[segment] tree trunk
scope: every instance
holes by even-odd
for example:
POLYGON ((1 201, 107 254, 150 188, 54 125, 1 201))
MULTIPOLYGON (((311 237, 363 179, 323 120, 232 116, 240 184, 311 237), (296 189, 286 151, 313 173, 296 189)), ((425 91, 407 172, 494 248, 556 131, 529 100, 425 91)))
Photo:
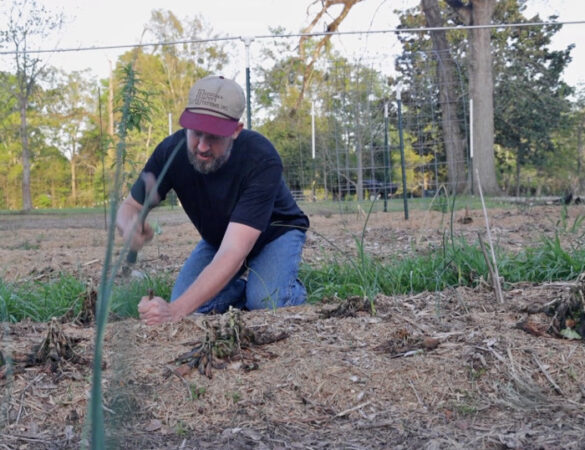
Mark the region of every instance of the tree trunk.
POLYGON ((76 164, 75 160, 76 158, 74 154, 71 159, 71 187, 72 191, 71 195, 72 201, 72 206, 77 206, 77 194, 76 183, 77 185, 76 178, 76 164))
POLYGON ((517 156, 516 164, 515 177, 515 195, 516 197, 520 197, 520 165, 519 156, 517 156))
POLYGON ((108 104, 107 108, 108 112, 108 134, 110 137, 110 142, 108 152, 108 162, 111 166, 116 160, 116 154, 115 137, 114 110, 114 73, 110 61, 110 76, 109 81, 108 100, 108 104))
MULTIPOLYGON (((476 173, 472 174, 474 186, 474 192, 478 192, 477 185, 481 181, 482 191, 488 195, 499 195, 501 191, 497 183, 495 167, 494 147, 494 130, 493 81, 491 47, 491 30, 487 28, 474 28, 469 31, 468 36, 470 52, 469 77, 469 95, 473 102, 473 115, 474 121, 471 125, 473 132, 473 147, 474 151, 473 170, 479 172, 481 178, 479 181, 476 173)), ((455 10, 466 25, 482 26, 490 24, 497 0, 470 0, 466 5, 460 0, 445 0, 455 10)))
MULTIPOLYGON (((437 67, 439 90, 439 100, 441 108, 441 122, 445 146, 447 165, 448 179, 451 193, 462 193, 467 186, 465 140, 459 128, 457 114, 457 94, 455 90, 457 83, 455 65, 450 53, 445 31, 438 30, 430 32, 433 45, 434 55, 437 61, 437 67)), ((437 0, 422 0, 421 4, 428 27, 433 28, 444 26, 437 0)))
POLYGON ((584 153, 582 134, 583 136, 583 130, 584 124, 579 124, 577 131, 577 163, 578 185, 578 194, 582 195, 585 190, 585 178, 582 173, 583 161, 583 151, 584 153))
POLYGON ((26 97, 21 95, 19 99, 20 101, 20 119, 21 117, 20 129, 22 149, 22 166, 23 170, 22 175, 22 199, 23 211, 28 211, 32 210, 31 188, 30 181, 30 175, 31 167, 29 145, 28 141, 27 118, 26 113, 27 105, 27 101, 26 97))
MULTIPOLYGON (((477 168, 481 177, 482 191, 488 195, 496 195, 500 193, 500 189, 497 183, 495 168, 494 143, 494 126, 493 81, 491 47, 491 29, 471 29, 471 39, 470 96, 473 100, 474 110, 474 117, 473 130, 475 155, 474 168, 477 168)), ((472 20, 474 25, 482 25, 489 24, 495 7, 495 0, 472 0, 472 20)), ((479 182, 474 173, 474 185, 479 182)))

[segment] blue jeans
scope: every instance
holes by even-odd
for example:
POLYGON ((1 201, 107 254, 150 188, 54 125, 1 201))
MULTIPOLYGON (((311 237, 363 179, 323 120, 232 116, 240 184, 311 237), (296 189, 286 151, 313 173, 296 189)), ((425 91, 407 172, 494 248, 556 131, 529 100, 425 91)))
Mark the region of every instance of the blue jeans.
MULTIPOLYGON (((307 295, 305 287, 298 278, 298 273, 302 250, 306 238, 305 231, 293 229, 266 245, 259 254, 247 260, 245 264, 232 280, 213 298, 198 308, 197 313, 222 313, 228 310, 230 305, 241 309, 245 308, 250 310, 298 305, 304 303, 307 295), (247 280, 242 276, 248 271, 247 280)), ((214 257, 217 249, 204 240, 202 238, 184 264, 176 280, 171 296, 171 302, 176 300, 193 282, 214 257)))

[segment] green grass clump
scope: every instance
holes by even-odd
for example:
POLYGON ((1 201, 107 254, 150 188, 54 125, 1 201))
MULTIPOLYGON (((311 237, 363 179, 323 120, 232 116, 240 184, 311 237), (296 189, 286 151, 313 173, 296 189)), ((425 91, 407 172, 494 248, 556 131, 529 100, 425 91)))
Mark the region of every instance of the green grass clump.
POLYGON ((151 291, 157 296, 164 298, 169 299, 174 281, 167 275, 162 274, 156 277, 150 277, 148 276, 143 279, 134 280, 122 285, 115 286, 112 292, 111 305, 111 312, 118 317, 124 318, 129 317, 138 318, 137 306, 143 296, 147 295, 151 291))
POLYGON ((18 322, 26 318, 39 322, 47 321, 54 317, 60 317, 72 309, 75 313, 81 308, 81 300, 86 291, 85 284, 70 275, 62 275, 57 278, 48 282, 27 282, 20 284, 7 283, 0 280, 0 322, 18 322))
POLYGON ((301 266, 301 276, 307 287, 310 302, 316 302, 323 298, 339 297, 344 298, 357 295, 372 299, 379 293, 389 295, 442 290, 449 286, 475 284, 478 280, 477 275, 488 271, 480 249, 469 245, 462 240, 455 245, 444 246, 442 251, 432 251, 409 258, 405 258, 389 264, 377 260, 358 250, 359 256, 355 261, 348 259, 343 262, 329 262, 317 268, 305 266, 301 266))
POLYGON ((585 249, 581 248, 564 249, 557 234, 554 238, 543 238, 541 245, 535 248, 528 248, 517 255, 510 256, 499 261, 498 267, 501 275, 506 281, 511 283, 523 281, 540 282, 548 282, 556 280, 572 280, 585 271, 585 249))
MULTIPOLYGON (((462 286, 475 286, 488 278, 488 268, 479 244, 471 244, 460 238, 452 240, 445 238, 440 248, 433 248, 390 262, 379 260, 364 251, 363 240, 356 239, 357 254, 350 256, 343 254, 318 266, 302 263, 299 275, 307 287, 309 303, 317 303, 327 298, 337 298, 344 299, 355 296, 367 298, 372 302, 378 294, 392 295, 413 294, 425 291, 441 291, 449 287, 462 286)), ((75 315, 80 310, 88 288, 86 284, 70 275, 62 275, 48 282, 5 283, 0 278, 0 322, 17 322, 26 318, 35 321, 44 322, 72 311, 75 315)), ((545 282, 574 279, 585 270, 585 248, 564 248, 557 234, 554 238, 543 238, 539 246, 527 248, 518 253, 507 253, 495 248, 499 272, 506 283, 529 282, 545 282)), ((141 298, 151 290, 158 296, 169 299, 174 280, 168 273, 156 276, 130 280, 113 285, 110 307, 111 312, 116 318, 138 317, 137 305, 141 298)))
MULTIPOLYGON (((413 294, 425 291, 440 291, 449 287, 478 285, 482 279, 487 281, 489 273, 484 256, 479 245, 472 245, 461 239, 454 241, 445 241, 441 249, 433 250, 388 264, 361 254, 353 260, 347 258, 340 262, 327 262, 318 267, 302 265, 300 275, 306 285, 310 302, 314 303, 326 298, 347 298, 355 295, 366 297, 372 301, 377 294, 393 295, 402 294, 413 294)), ((585 270, 585 249, 564 249, 558 238, 552 239, 543 239, 542 244, 535 248, 528 248, 518 254, 508 253, 495 249, 500 276, 508 283, 525 282, 545 282, 574 279, 585 270)))
MULTIPOLYGON (((41 282, 8 283, 0 280, 0 321, 14 323, 25 319, 29 319, 36 322, 47 322, 53 317, 60 317, 66 314, 72 314, 74 318, 81 310, 83 302, 87 295, 88 288, 87 284, 71 275, 63 274, 52 280, 41 282)), ((110 310, 117 318, 138 317, 137 306, 141 298, 151 290, 158 296, 169 299, 172 286, 172 281, 167 274, 155 277, 149 277, 114 286, 110 310)))

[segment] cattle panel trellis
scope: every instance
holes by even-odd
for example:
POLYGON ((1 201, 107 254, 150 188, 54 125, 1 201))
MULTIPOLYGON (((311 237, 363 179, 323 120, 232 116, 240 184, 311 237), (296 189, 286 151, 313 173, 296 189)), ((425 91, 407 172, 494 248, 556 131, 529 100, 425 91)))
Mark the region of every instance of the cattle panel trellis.
MULTIPOLYGON (((401 60, 411 60, 402 66, 413 68, 412 72, 391 75, 374 70, 375 57, 367 63, 363 57, 359 65, 351 63, 325 65, 326 74, 331 85, 320 93, 319 101, 312 103, 321 118, 319 127, 312 129, 316 149, 308 150, 309 140, 298 142, 299 151, 296 158, 285 159, 285 177, 291 188, 303 198, 324 199, 363 199, 401 194, 403 190, 396 90, 401 88, 402 122, 404 141, 404 162, 407 196, 432 196, 442 188, 453 191, 446 167, 446 141, 443 130, 442 109, 446 106, 439 103, 439 86, 436 74, 437 54, 419 52, 400 55, 401 60), (385 109, 388 115, 388 124, 385 123, 385 109)), ((456 85, 449 90, 456 93, 449 106, 456 109, 456 123, 449 125, 458 129, 458 136, 464 140, 466 156, 460 167, 469 168, 468 135, 468 102, 461 69, 457 66, 456 85)), ((463 176, 470 180, 469 169, 463 176)), ((304 122, 311 123, 311 117, 304 122)))

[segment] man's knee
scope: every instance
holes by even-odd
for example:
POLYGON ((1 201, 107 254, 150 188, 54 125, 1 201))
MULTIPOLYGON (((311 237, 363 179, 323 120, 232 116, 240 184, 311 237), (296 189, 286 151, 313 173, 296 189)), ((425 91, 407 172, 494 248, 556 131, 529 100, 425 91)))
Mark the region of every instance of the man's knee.
POLYGON ((281 307, 298 305, 305 302, 307 296, 305 287, 299 280, 295 280, 291 285, 283 288, 277 288, 269 291, 266 286, 248 286, 246 293, 246 308, 250 310, 259 309, 273 309, 281 307))

